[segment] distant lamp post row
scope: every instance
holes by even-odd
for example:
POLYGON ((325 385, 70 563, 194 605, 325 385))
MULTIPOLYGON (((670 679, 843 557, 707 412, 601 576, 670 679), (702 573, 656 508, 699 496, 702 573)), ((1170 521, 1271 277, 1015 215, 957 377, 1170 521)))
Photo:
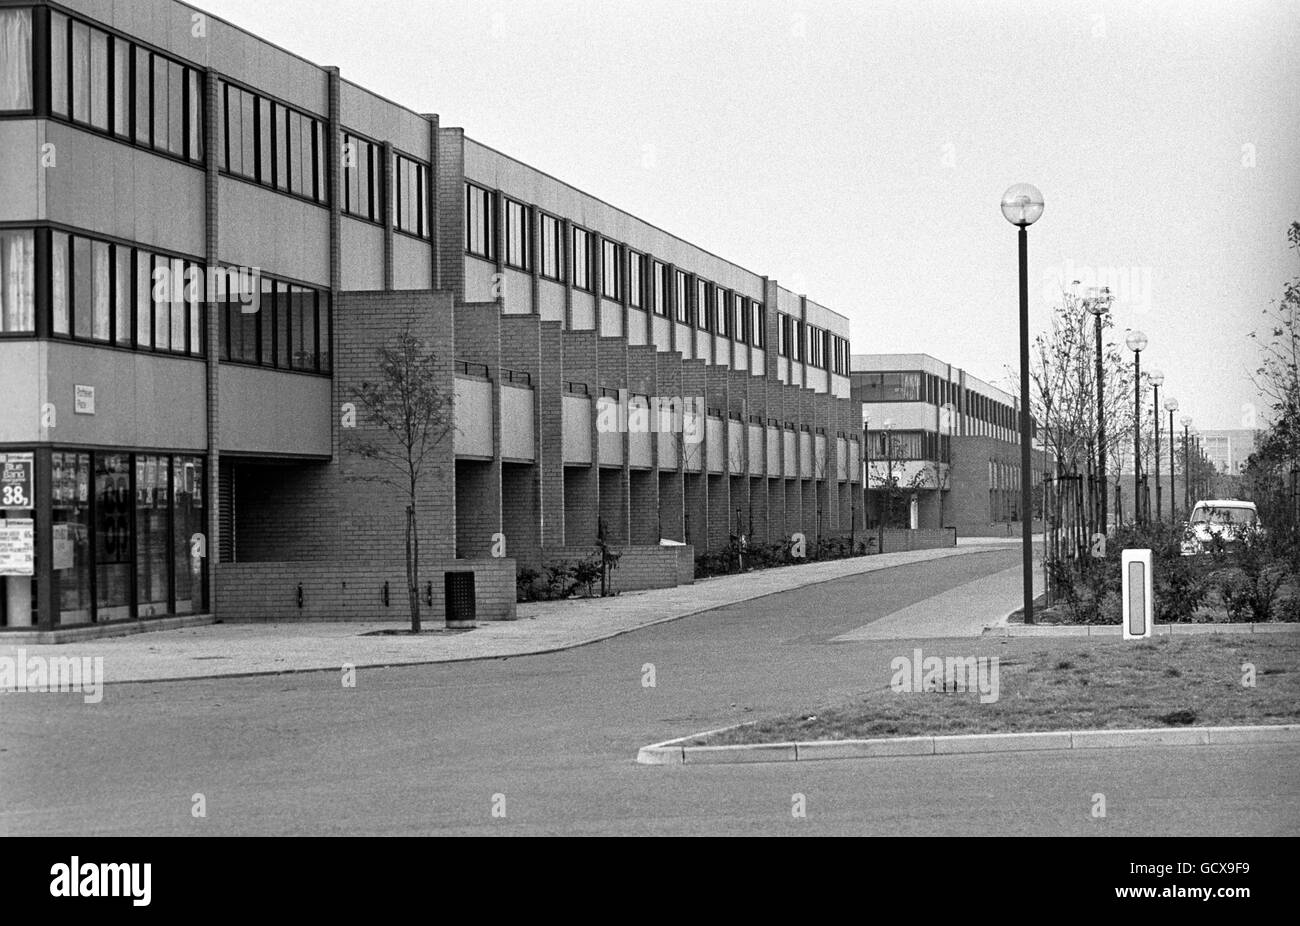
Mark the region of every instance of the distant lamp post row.
POLYGON ((1106 461, 1106 434, 1104 400, 1103 333, 1103 317, 1109 312, 1112 302, 1112 296, 1109 287, 1090 287, 1084 301, 1084 306, 1095 318, 1097 410, 1098 474, 1100 490, 1100 501, 1099 520, 1101 533, 1105 533, 1108 527, 1106 461))
POLYGON ((1176 397, 1167 397, 1164 406, 1169 416, 1169 462, 1170 484, 1170 523, 1177 521, 1176 494, 1175 486, 1176 482, 1174 413, 1179 410, 1179 403, 1176 397))
POLYGON ((1134 449, 1134 494, 1133 505, 1135 521, 1140 524, 1144 522, 1143 507, 1139 488, 1141 484, 1141 424, 1142 418, 1140 401, 1141 379, 1140 354, 1148 345, 1147 335, 1138 330, 1131 330, 1126 339, 1126 346, 1134 353, 1135 383, 1134 449))
POLYGON ((1019 276, 1021 475, 1022 573, 1024 624, 1033 625, 1032 478, 1032 442, 1030 404, 1030 388, 1027 229, 1043 215, 1044 199, 1041 192, 1031 184, 1022 183, 1011 186, 1003 195, 1000 206, 1005 219, 1018 228, 1019 276))
POLYGON ((1153 456, 1154 479, 1155 485, 1155 521, 1160 522, 1162 504, 1160 470, 1160 413, 1159 390, 1164 381, 1164 374, 1159 371, 1152 371, 1148 376, 1148 380, 1153 386, 1154 449, 1153 456))

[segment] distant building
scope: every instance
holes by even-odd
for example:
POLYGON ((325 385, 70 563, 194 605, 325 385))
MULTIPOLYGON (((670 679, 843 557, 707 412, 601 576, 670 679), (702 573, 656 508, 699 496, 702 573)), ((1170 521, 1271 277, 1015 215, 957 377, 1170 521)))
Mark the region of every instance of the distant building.
MULTIPOLYGON (((850 358, 851 397, 862 406, 863 426, 868 436, 866 508, 869 526, 885 519, 890 526, 918 528, 955 527, 960 536, 1012 534, 1020 520, 1020 453, 1019 406, 1016 397, 928 354, 855 354, 850 358), (896 490, 889 498, 885 489, 891 469, 896 490)), ((1035 453, 1036 482, 1047 467, 1044 453, 1035 453)))

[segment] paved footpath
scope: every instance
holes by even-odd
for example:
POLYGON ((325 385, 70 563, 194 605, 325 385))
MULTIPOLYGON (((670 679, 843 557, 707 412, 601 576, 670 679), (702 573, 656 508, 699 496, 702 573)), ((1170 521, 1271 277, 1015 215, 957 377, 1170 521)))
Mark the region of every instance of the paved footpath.
MULTIPOLYGON (((483 622, 474 631, 433 633, 416 638, 365 634, 402 627, 399 621, 216 624, 62 644, 0 645, 0 657, 13 656, 20 648, 30 657, 103 657, 104 680, 111 683, 265 674, 332 669, 348 663, 357 667, 408 665, 511 657, 569 649, 694 614, 837 579, 903 565, 1003 548, 1006 542, 969 540, 947 549, 892 553, 779 568, 703 580, 689 586, 623 594, 616 597, 519 604, 517 621, 483 622)), ((960 589, 948 594, 943 611, 957 613, 929 617, 932 621, 962 624, 960 635, 975 635, 1016 604, 1019 585, 1007 601, 984 595, 972 609, 973 599, 960 589)), ((926 610, 924 603, 906 610, 926 610)))

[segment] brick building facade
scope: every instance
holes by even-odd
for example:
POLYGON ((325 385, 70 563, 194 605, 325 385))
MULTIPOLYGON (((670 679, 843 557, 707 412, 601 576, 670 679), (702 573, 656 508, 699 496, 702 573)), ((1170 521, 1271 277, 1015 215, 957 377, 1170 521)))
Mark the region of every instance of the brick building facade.
POLYGON ((230 620, 404 616, 403 500, 376 480, 378 464, 348 451, 351 433, 377 437, 375 422, 348 417, 354 389, 377 375, 377 348, 409 329, 437 354, 436 384, 454 399, 454 421, 420 501, 422 591, 435 618, 443 613, 442 577, 473 572, 480 619, 512 617, 516 569, 591 550, 600 533, 624 554, 626 588, 688 581, 690 556, 731 542, 842 535, 861 528, 861 411, 849 399, 847 318, 479 143, 433 116, 406 109, 347 82, 336 68, 317 66, 176 0, 30 2, 0 4, 0 26, 12 58, 0 78, 0 391, 12 398, 0 413, 0 462, 14 485, 0 513, 0 628, 56 628, 204 612, 230 620), (658 432, 632 425, 661 404, 672 409, 658 432))

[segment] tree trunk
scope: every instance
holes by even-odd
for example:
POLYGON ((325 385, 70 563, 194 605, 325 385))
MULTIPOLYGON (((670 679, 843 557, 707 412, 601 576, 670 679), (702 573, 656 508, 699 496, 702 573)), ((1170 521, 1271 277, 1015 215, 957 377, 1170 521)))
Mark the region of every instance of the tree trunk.
POLYGON ((416 520, 414 504, 407 507, 406 554, 406 568, 408 591, 408 602, 411 616, 412 632, 418 634, 421 630, 421 623, 418 580, 418 539, 416 535, 416 520))

